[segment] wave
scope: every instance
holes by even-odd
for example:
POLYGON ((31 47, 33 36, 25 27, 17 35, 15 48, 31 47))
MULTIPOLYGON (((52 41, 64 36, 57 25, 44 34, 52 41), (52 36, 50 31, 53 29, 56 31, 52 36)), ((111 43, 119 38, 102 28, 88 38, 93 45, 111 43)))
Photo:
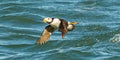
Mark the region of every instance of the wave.
POLYGON ((101 1, 95 0, 90 0, 92 1, 87 0, 83 1, 81 0, 77 1, 61 0, 41 0, 29 1, 21 0, 11 1, 5 0, 3 1, 1 0, 0 7, 0 54, 1 60, 10 60, 8 59, 15 60, 28 60, 28 58, 31 60, 54 60, 58 59, 73 60, 94 60, 115 59, 119 59, 120 55, 119 50, 120 50, 119 46, 119 40, 117 36, 119 36, 120 31, 119 10, 119 1, 115 0, 109 0, 111 1, 105 0, 99 0, 101 1), (68 21, 73 21, 80 22, 80 24, 76 25, 76 29, 66 34, 64 39, 61 38, 61 33, 57 31, 53 33, 49 41, 46 43, 42 45, 37 45, 36 42, 38 38, 39 38, 46 25, 47 24, 43 24, 42 19, 49 16, 50 17, 55 17, 62 18, 68 21))
POLYGON ((116 42, 116 43, 120 42, 120 34, 116 34, 109 40, 114 43, 116 42))

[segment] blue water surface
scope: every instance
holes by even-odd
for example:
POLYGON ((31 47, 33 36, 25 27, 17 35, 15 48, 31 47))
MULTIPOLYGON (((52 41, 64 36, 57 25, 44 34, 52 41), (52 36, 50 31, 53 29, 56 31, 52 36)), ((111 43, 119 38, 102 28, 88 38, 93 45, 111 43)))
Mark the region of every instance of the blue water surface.
POLYGON ((120 0, 0 0, 0 60, 119 60, 120 58, 120 0), (42 32, 47 24, 43 23, 42 20, 46 17, 61 18, 70 21, 80 22, 80 24, 77 24, 74 30, 69 32, 66 34, 64 39, 61 38, 61 33, 57 31, 55 31, 52 35, 50 39, 46 44, 42 45, 37 45, 36 42, 39 38, 42 32))

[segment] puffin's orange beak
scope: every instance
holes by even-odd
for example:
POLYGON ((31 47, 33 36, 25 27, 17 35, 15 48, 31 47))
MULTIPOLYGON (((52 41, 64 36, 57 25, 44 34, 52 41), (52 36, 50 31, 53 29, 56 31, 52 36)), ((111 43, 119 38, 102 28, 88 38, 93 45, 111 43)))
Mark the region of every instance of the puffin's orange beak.
POLYGON ((70 22, 70 24, 75 25, 75 24, 79 24, 79 22, 70 22))

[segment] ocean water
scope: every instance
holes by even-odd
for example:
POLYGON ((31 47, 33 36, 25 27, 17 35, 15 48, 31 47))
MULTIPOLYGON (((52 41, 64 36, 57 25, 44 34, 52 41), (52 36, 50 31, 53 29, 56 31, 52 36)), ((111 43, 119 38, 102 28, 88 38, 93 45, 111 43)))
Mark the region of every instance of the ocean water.
POLYGON ((119 60, 120 58, 120 0, 0 0, 0 60, 119 60), (42 19, 46 17, 53 17, 65 19, 65 20, 70 21, 80 22, 80 24, 77 24, 74 30, 69 32, 66 34, 64 39, 61 38, 61 33, 57 31, 55 31, 52 35, 50 39, 46 44, 42 45, 37 45, 36 42, 39 38, 42 32, 47 24, 43 23, 42 19))

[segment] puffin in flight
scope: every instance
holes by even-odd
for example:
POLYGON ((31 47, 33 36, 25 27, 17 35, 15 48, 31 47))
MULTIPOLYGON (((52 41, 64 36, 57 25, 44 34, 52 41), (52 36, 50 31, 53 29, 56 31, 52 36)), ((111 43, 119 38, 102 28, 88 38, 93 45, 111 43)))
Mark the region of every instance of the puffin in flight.
POLYGON ((44 23, 48 23, 49 25, 45 27, 45 28, 40 37, 37 41, 36 43, 39 44, 43 44, 47 42, 49 40, 50 36, 52 33, 53 32, 58 29, 58 31, 60 31, 63 39, 64 37, 64 36, 68 31, 72 31, 75 27, 74 25, 80 23, 78 22, 69 22, 62 19, 57 18, 53 18, 47 17, 49 18, 44 18, 43 21, 44 23))

